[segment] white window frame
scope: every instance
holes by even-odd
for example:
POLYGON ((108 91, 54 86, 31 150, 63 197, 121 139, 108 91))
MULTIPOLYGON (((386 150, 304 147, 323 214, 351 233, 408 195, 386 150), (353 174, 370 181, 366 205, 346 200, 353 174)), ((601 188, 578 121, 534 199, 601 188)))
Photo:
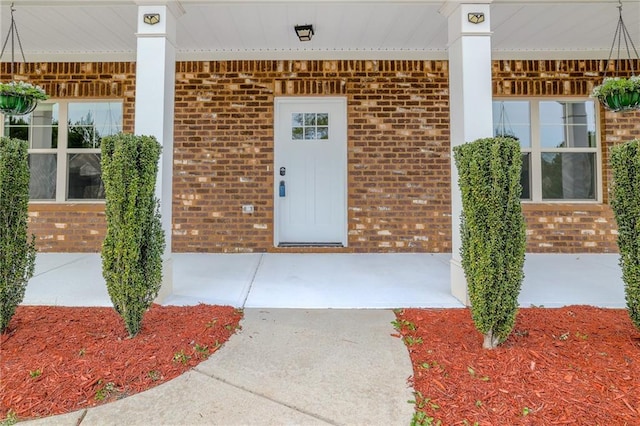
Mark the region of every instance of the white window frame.
MULTIPOLYGON (((28 203, 39 204, 58 204, 62 203, 71 204, 94 204, 105 203, 105 199, 68 199, 67 188, 68 190, 68 158, 69 154, 101 154, 101 148, 68 148, 68 108, 69 104, 83 103, 120 102, 124 102, 120 99, 100 98, 64 99, 50 99, 40 102, 40 104, 58 104, 58 133, 57 148, 28 148, 28 154, 56 154, 56 194, 55 199, 30 199, 28 203)), ((5 122, 4 115, 0 121, 0 134, 4 135, 4 124, 5 122)), ((31 146, 31 142, 33 127, 29 125, 29 146, 31 146)))
POLYGON ((597 101, 589 98, 579 97, 498 97, 493 99, 494 102, 523 101, 529 102, 531 147, 521 147, 521 153, 530 153, 530 183, 531 199, 521 199, 522 203, 538 204, 542 203, 565 204, 591 204, 602 203, 602 157, 601 153, 600 122, 600 113, 597 101), (592 148, 545 148, 541 147, 540 128, 540 102, 551 102, 555 101, 562 102, 594 102, 595 138, 596 146, 592 148), (542 163, 541 156, 542 152, 563 153, 595 153, 596 172, 595 195, 595 199, 542 199, 542 163))

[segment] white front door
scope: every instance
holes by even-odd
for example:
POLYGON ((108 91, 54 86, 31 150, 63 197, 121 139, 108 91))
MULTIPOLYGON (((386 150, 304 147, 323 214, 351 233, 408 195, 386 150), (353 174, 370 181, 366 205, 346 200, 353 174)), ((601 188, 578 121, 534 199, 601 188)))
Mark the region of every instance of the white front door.
POLYGON ((347 176, 347 127, 345 98, 275 98, 275 162, 274 166, 275 214, 275 246, 329 245, 347 246, 347 202, 346 198, 347 176))

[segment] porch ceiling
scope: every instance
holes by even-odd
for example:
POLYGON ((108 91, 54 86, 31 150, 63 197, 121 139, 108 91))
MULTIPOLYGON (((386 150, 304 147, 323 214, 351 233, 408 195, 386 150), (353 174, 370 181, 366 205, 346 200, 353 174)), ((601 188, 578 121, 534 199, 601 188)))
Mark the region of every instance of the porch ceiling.
MULTIPOLYGON (((367 58, 446 59, 447 37, 447 19, 439 11, 445 1, 395 0, 315 0, 311 1, 271 0, 183 0, 179 3, 186 13, 178 20, 177 39, 178 59, 194 59, 367 58), (311 42, 299 42, 292 28, 297 24, 313 24, 316 33, 311 42)), ((125 0, 13 0, 17 25, 27 61, 135 60, 137 4, 143 1, 125 0)), ((557 1, 493 0, 491 7, 492 44, 495 58, 608 58, 618 18, 617 0, 571 0, 557 1)), ((640 48, 640 0, 624 0, 623 17, 636 48, 640 48)), ((0 0, 0 34, 3 43, 9 29, 11 0, 0 0)), ((8 46, 1 61, 7 62, 12 60, 8 46)))

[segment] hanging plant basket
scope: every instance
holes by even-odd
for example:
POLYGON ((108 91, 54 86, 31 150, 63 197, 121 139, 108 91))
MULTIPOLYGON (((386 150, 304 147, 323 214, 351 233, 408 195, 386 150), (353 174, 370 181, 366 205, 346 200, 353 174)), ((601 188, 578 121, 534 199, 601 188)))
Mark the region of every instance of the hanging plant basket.
POLYGON ((6 115, 23 115, 31 113, 36 107, 39 100, 46 100, 48 97, 42 88, 20 80, 15 79, 14 74, 15 61, 14 54, 15 49, 14 40, 17 39, 23 61, 26 62, 20 39, 14 17, 15 8, 12 2, 11 7, 11 24, 0 53, 0 59, 4 55, 5 49, 10 38, 11 40, 11 71, 12 81, 5 83, 0 83, 0 112, 6 115))
POLYGON ((602 84, 593 89, 591 96, 598 99, 606 109, 615 112, 640 109, 640 76, 633 76, 629 78, 615 77, 605 78, 602 84))
POLYGON ((590 97, 597 98, 606 109, 615 112, 640 109, 640 76, 635 75, 633 52, 636 58, 640 60, 639 56, 632 39, 624 23, 622 15, 622 1, 619 0, 618 11, 619 17, 610 52, 606 63, 607 67, 612 57, 615 47, 617 46, 618 59, 615 63, 615 77, 607 77, 606 69, 602 84, 594 87, 590 97), (631 72, 631 77, 618 76, 621 59, 621 53, 620 51, 622 46, 626 47, 627 58, 631 72))
POLYGON ((14 81, 7 83, 0 83, 0 112, 6 115, 23 115, 31 113, 36 107, 39 101, 47 99, 47 95, 39 86, 35 86, 31 84, 20 81, 14 81))

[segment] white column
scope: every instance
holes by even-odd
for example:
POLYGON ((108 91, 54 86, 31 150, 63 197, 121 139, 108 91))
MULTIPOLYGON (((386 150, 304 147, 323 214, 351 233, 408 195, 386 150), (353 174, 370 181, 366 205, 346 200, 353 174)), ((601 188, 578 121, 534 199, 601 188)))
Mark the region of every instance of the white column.
POLYGON ((458 172, 454 162, 453 147, 481 138, 493 136, 492 113, 492 78, 490 21, 489 16, 491 0, 475 1, 447 1, 439 11, 448 18, 449 95, 450 99, 451 193, 452 225, 452 257, 450 266, 451 278, 451 291, 454 296, 467 305, 469 304, 466 280, 461 264, 460 250, 461 246, 460 227, 460 218, 462 209, 461 194, 458 184, 458 172))
POLYGON ((135 134, 140 135, 154 136, 162 146, 162 150, 156 186, 156 195, 159 199, 163 228, 166 240, 166 248, 163 257, 163 284, 156 301, 159 303, 172 292, 173 282, 173 275, 171 254, 172 228, 173 129, 175 88, 175 59, 176 21, 184 12, 177 1, 156 0, 154 1, 137 1, 138 7, 136 80, 135 115, 135 134))

